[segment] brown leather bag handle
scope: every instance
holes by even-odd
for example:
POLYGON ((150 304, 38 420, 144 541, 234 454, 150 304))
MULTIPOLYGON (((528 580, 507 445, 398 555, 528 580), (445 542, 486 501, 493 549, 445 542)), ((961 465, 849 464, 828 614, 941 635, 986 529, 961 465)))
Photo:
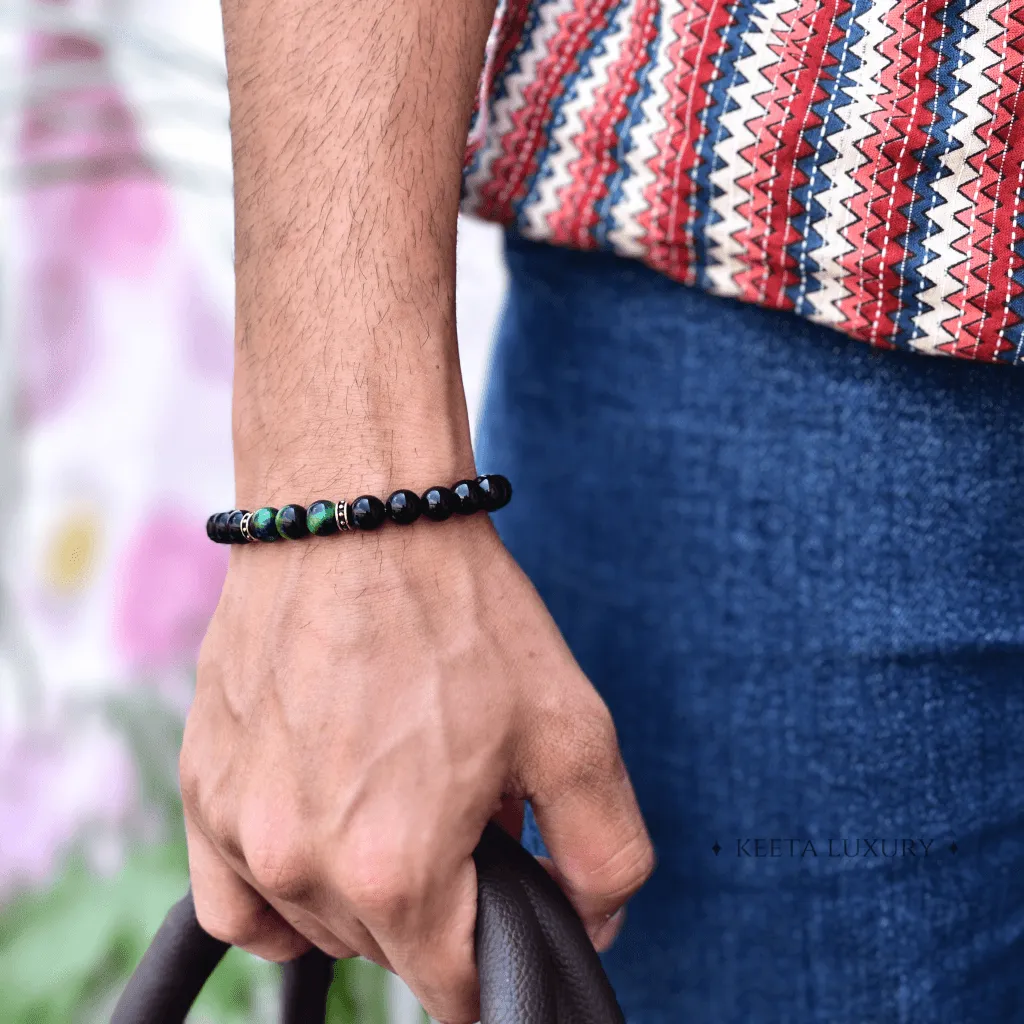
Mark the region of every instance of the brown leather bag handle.
MULTIPOLYGON (((481 988, 481 1024, 626 1024, 600 961, 575 911, 559 887, 530 854, 495 824, 487 827, 474 854, 478 876, 478 910, 476 926, 476 956, 481 988)), ((202 987, 229 947, 201 930, 190 893, 171 909, 128 983, 114 1011, 111 1024, 181 1024, 202 987)), ((282 1024, 322 1024, 333 971, 333 961, 316 948, 283 968, 282 1024)))

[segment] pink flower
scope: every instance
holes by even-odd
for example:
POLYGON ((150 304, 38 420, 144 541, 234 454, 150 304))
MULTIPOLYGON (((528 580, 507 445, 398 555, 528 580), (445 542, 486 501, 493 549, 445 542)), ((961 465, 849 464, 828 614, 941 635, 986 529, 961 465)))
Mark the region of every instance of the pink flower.
POLYGON ((226 570, 227 550, 211 543, 205 534, 205 522, 198 517, 161 508, 144 519, 145 524, 129 541, 117 573, 119 583, 115 609, 115 635, 117 646, 132 668, 147 670, 165 669, 194 663, 209 620, 216 606, 226 570))
POLYGON ((144 278, 152 272, 171 233, 171 212, 167 188, 162 182, 137 175, 95 182, 79 191, 75 198, 65 229, 80 247, 82 258, 97 271, 123 278, 144 278))
MULTIPOLYGON (((172 234, 172 207, 169 189, 156 175, 142 146, 135 119, 124 95, 112 84, 78 88, 57 94, 25 114, 19 142, 19 157, 27 168, 43 172, 23 199, 26 221, 42 250, 69 254, 97 272, 132 278, 148 276, 172 234)), ((99 55, 94 63, 104 66, 99 55)))
POLYGON ((41 257, 29 268, 20 300, 19 361, 22 414, 32 419, 55 413, 73 396, 89 365, 95 342, 93 330, 92 295, 85 272, 78 260, 65 253, 54 252, 41 257))
MULTIPOLYGON (((23 369, 24 411, 31 417, 55 413, 73 396, 94 356, 94 290, 98 277, 144 279, 155 270, 173 232, 173 213, 168 187, 156 177, 145 156, 134 117, 124 95, 112 83, 65 89, 26 110, 18 141, 18 154, 33 184, 19 201, 26 232, 25 273, 17 303, 22 313, 18 341, 23 369)), ((29 39, 29 64, 36 68, 58 63, 105 69, 106 52, 94 42, 71 35, 37 35, 29 39)))
POLYGON ((70 842, 88 826, 116 827, 123 823, 135 803, 136 773, 130 757, 122 744, 98 730, 71 736, 52 730, 34 730, 20 735, 0 737, 0 871, 0 898, 19 888, 42 884, 52 876, 70 842))

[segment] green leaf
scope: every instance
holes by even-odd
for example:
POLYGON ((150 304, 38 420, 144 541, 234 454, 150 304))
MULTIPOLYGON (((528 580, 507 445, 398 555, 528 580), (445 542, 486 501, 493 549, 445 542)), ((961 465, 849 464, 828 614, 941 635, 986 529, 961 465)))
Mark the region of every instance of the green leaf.
POLYGON ((170 905, 187 889, 187 861, 183 849, 174 845, 138 850, 115 878, 98 878, 79 860, 73 860, 50 889, 22 897, 0 914, 0 998, 5 1024, 67 1024, 75 1018, 79 1008, 95 1001, 103 992, 127 979, 170 905))
MULTIPOLYGON (((76 1021, 109 1019, 109 1006, 130 976, 170 907, 181 898, 188 886, 187 854, 182 844, 174 843, 134 850, 116 877, 98 878, 78 859, 71 861, 49 890, 23 896, 0 913, 0 1016, 4 1024, 69 1024, 76 1021), (106 1019, 97 1008, 107 1008, 106 1019)), ((239 950, 230 950, 204 988, 189 1019, 224 1024, 250 1024, 276 1020, 279 968, 239 950)), ((386 972, 372 963, 354 960, 337 962, 326 1018, 330 1024, 388 1024, 386 972)))
POLYGON ((329 995, 326 1016, 326 1024, 388 1024, 388 972, 371 962, 359 959, 336 961, 334 979, 329 995))
POLYGON ((200 993, 190 1019, 205 1019, 218 1024, 251 1024, 261 1018, 276 1022, 280 969, 275 965, 259 959, 241 950, 230 949, 200 993))

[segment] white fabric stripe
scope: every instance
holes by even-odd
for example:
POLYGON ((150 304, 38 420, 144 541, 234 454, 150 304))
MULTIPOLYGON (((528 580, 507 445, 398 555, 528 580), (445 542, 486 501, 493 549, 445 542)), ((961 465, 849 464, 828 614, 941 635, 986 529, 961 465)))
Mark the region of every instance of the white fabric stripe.
MULTIPOLYGON (((525 223, 521 233, 539 240, 551 236, 546 218, 562 206, 558 191, 572 182, 572 165, 582 153, 578 142, 584 132, 583 115, 593 110, 596 90, 608 84, 608 69, 619 57, 629 33, 636 0, 628 0, 611 13, 612 23, 601 38, 603 52, 593 54, 589 60, 587 70, 576 75, 573 87, 575 95, 566 97, 561 106, 562 124, 552 130, 548 152, 543 161, 546 174, 538 180, 536 198, 523 207, 525 223)), ((585 244, 586 238, 576 238, 576 244, 585 244)))
POLYGON ((820 268, 813 275, 820 287, 809 296, 814 311, 808 314, 810 319, 831 326, 841 324, 845 319, 837 304, 852 293, 844 284, 847 272, 838 261, 855 249, 845 234, 856 218, 851 209, 851 199, 865 189, 854 178, 855 172, 867 162, 859 143, 876 133, 868 118, 882 108, 877 99, 888 92, 880 83, 881 74, 891 61, 880 54, 881 44, 895 31, 884 23, 896 0, 875 0, 857 19, 864 33, 851 50, 863 63, 849 75, 855 84, 851 88, 852 102, 836 111, 847 127, 827 139, 837 151, 837 156, 821 167, 822 172, 831 182, 827 191, 817 198, 827 212, 813 227, 823 240, 823 245, 812 254, 820 268))
MULTIPOLYGON (((662 5, 660 34, 652 67, 646 80, 651 91, 642 104, 639 123, 635 124, 631 137, 633 145, 623 161, 629 172, 622 189, 622 198, 612 207, 611 217, 619 225, 608 233, 608 241, 617 252, 627 257, 641 257, 648 251, 649 245, 640 241, 644 231, 637 218, 648 208, 643 194, 657 179, 657 170, 646 166, 658 154, 654 138, 667 127, 667 120, 663 112, 669 100, 667 80, 674 69, 669 64, 668 51, 678 38, 672 27, 672 22, 682 10, 684 0, 664 0, 662 5)), ((698 5, 691 0, 688 4, 685 36, 698 5)))
POLYGON ((954 172, 932 186, 939 198, 925 214, 937 230, 933 232, 931 223, 923 245, 937 256, 922 267, 921 274, 933 284, 918 296, 927 308, 915 318, 915 323, 925 334, 914 343, 919 351, 936 353, 939 345, 955 339, 942 322, 956 316, 957 308, 947 299, 963 287, 950 271, 966 257, 955 249, 955 243, 969 232, 969 228, 956 217, 972 205, 966 186, 979 175, 967 161, 985 148, 986 142, 980 129, 992 116, 980 101, 998 88, 983 72, 1000 61, 999 50, 988 45, 1004 30, 992 14, 1007 0, 979 0, 965 11, 964 20, 979 30, 961 43, 962 51, 954 76, 968 86, 951 104, 954 109, 964 112, 965 116, 949 130, 950 139, 962 142, 962 148, 946 151, 940 158, 940 164, 954 172), (963 55, 975 58, 965 62, 963 55))
POLYGON ((761 26, 762 32, 748 32, 743 41, 752 49, 750 55, 736 60, 724 105, 735 108, 720 115, 714 148, 715 158, 722 161, 722 166, 710 175, 711 188, 722 188, 722 194, 710 200, 710 209, 722 219, 707 228, 708 254, 707 275, 711 289, 720 295, 733 296, 740 294, 736 278, 747 266, 737 257, 746 252, 746 245, 733 236, 751 223, 737 209, 752 198, 737 182, 752 170, 752 165, 740 154, 756 141, 758 137, 746 124, 765 110, 754 98, 772 89, 772 84, 762 73, 764 69, 780 64, 778 54, 771 49, 772 44, 779 46, 791 32, 781 18, 798 6, 798 0, 773 0, 769 3, 760 3, 751 11, 750 22, 761 26))
MULTIPOLYGON (((465 178, 466 194, 462 206, 463 212, 471 214, 479 211, 481 189, 490 181, 492 165, 502 150, 501 142, 513 127, 512 116, 524 108, 524 89, 535 79, 537 64, 548 52, 549 44, 556 31, 559 16, 574 7, 574 0, 542 0, 540 8, 540 20, 520 57, 518 71, 505 77, 506 94, 494 104, 493 116, 486 124, 486 135, 475 171, 465 178)), ((486 117, 486 110, 480 110, 481 119, 486 117)))

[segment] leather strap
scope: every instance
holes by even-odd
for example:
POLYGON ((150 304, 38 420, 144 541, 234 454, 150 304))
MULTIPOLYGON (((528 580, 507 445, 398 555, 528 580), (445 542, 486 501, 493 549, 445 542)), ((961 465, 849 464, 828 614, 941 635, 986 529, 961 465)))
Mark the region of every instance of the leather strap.
MULTIPOLYGON (((489 824, 474 855, 480 884, 475 945, 481 992, 481 1024, 626 1024, 610 984, 577 914, 561 890, 537 861, 499 827, 489 824)), ((198 924, 190 891, 168 914, 127 985, 115 1009, 111 1024, 182 1024, 195 998, 229 946, 207 935, 198 924)), ((281 1020, 286 1024, 322 1024, 334 961, 315 949, 284 967, 281 1020)))

